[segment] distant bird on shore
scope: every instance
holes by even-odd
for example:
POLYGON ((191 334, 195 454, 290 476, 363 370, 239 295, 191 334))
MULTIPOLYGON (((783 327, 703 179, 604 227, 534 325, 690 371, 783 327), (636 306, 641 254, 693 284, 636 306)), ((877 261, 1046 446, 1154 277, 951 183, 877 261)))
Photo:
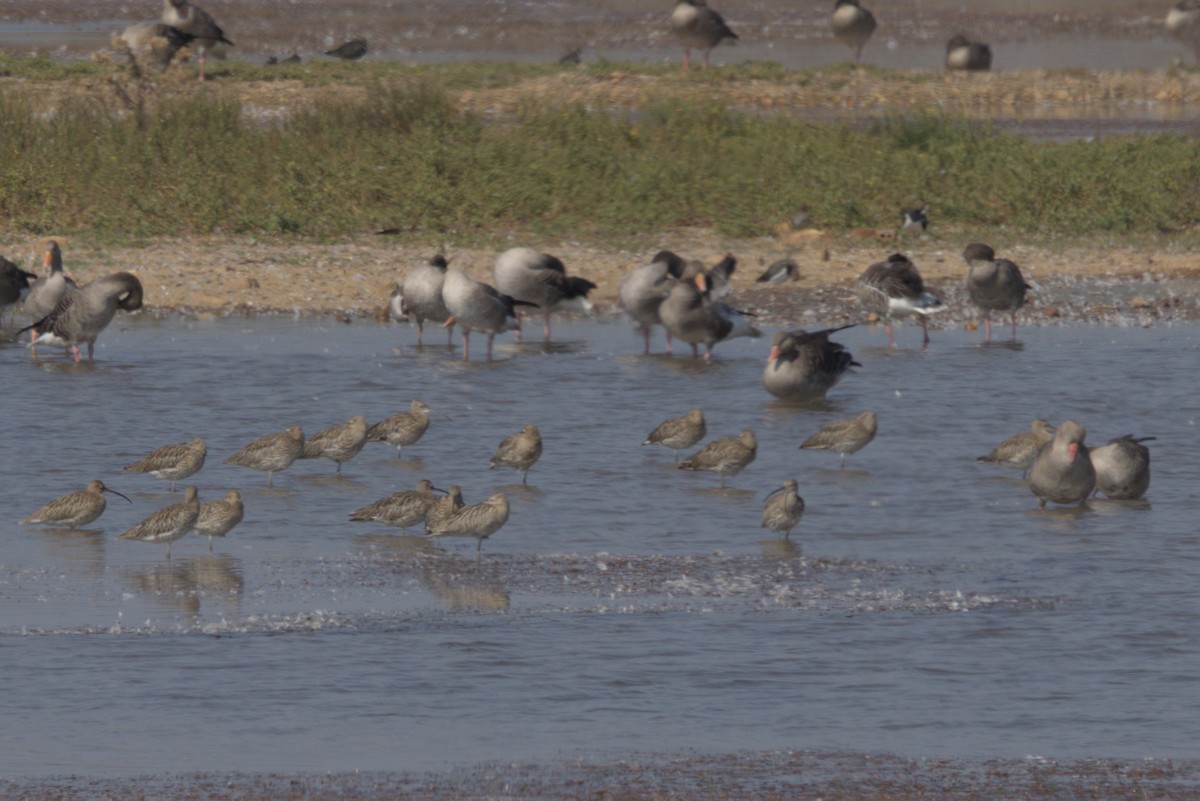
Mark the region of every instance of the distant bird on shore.
POLYGON ((522 475, 522 483, 527 485, 527 473, 542 455, 543 445, 538 426, 529 423, 521 431, 504 438, 491 460, 489 468, 506 467, 519 471, 522 475))
POLYGON ((170 492, 175 492, 176 482, 190 477, 199 471, 205 463, 207 452, 206 444, 203 438, 197 436, 188 442, 161 446, 141 459, 123 468, 127 472, 138 472, 148 474, 155 478, 171 481, 170 492))
POLYGON ((41 343, 71 348, 76 364, 80 361, 79 343, 87 343, 88 359, 94 359, 94 341, 114 317, 117 310, 134 311, 143 307, 143 288, 139 279, 129 272, 118 272, 92 281, 81 287, 68 287, 56 305, 46 316, 23 328, 21 332, 35 330, 39 333, 30 345, 41 343))
MULTIPOLYGON (((418 330, 418 344, 422 343, 424 322, 428 321, 441 326, 451 316, 443 297, 443 289, 448 263, 444 255, 436 254, 407 273, 399 288, 403 301, 403 313, 416 322, 418 330)), ((453 326, 446 326, 448 343, 452 342, 453 326)), ((397 316, 393 310, 393 317, 397 316)))
POLYGON ((572 49, 558 59, 558 64, 563 65, 577 65, 581 63, 582 59, 582 53, 584 48, 581 46, 572 49))
POLYGON ((26 271, 4 257, 0 255, 0 319, 2 319, 4 310, 9 306, 19 302, 29 289, 31 279, 37 279, 37 275, 26 271))
POLYGON ((301 58, 295 50, 292 50, 288 56, 282 58, 275 55, 270 55, 265 62, 267 66, 301 63, 301 58))
POLYGON ((192 531, 199 516, 200 506, 197 488, 189 484, 185 491, 185 499, 181 502, 167 506, 153 513, 136 526, 117 537, 118 540, 135 540, 156 543, 167 542, 167 559, 170 559, 171 543, 192 531))
POLYGON ((240 493, 236 490, 231 490, 221 499, 202 503, 193 529, 196 534, 208 537, 209 552, 212 552, 212 541, 214 537, 223 537, 244 519, 244 506, 240 493))
POLYGON ((798 265, 793 259, 781 259, 772 264, 757 278, 755 282, 777 284, 800 279, 800 270, 798 265))
POLYGON ((906 231, 912 229, 919 229, 918 233, 922 233, 926 231, 929 223, 928 217, 929 205, 924 203, 923 205, 906 209, 902 211, 901 220, 901 230, 906 231))
POLYGON ((444 519, 435 520, 427 532, 430 537, 451 536, 473 537, 477 539, 477 562, 480 558, 482 541, 496 532, 507 522, 510 511, 509 501, 503 493, 495 493, 481 503, 462 507, 444 519))
POLYGON ((830 340, 830 335, 855 325, 851 324, 810 333, 801 329, 775 334, 762 377, 764 388, 771 394, 783 399, 818 400, 824 397, 852 367, 861 366, 841 344, 830 340))
POLYGON ((737 436, 718 439, 711 442, 698 452, 678 463, 678 469, 693 471, 703 470, 715 472, 719 475, 721 488, 725 487, 726 478, 737 475, 755 460, 757 452, 757 440, 754 431, 747 429, 737 436))
POLYGON ((444 302, 451 316, 442 324, 448 328, 457 324, 462 334, 463 348, 462 361, 469 360, 469 336, 472 330, 487 334, 487 359, 492 359, 493 343, 495 335, 502 332, 520 329, 520 323, 515 310, 516 305, 535 305, 514 298, 483 282, 475 281, 459 270, 451 268, 446 271, 442 292, 444 302))
POLYGON ((292 425, 284 431, 262 436, 250 442, 236 453, 226 459, 224 463, 244 466, 268 473, 268 487, 273 486, 273 473, 287 469, 296 459, 300 458, 304 450, 304 435, 300 426, 292 425))
POLYGON ((234 43, 227 38, 221 28, 207 12, 197 6, 191 5, 188 0, 163 0, 162 23, 185 35, 192 37, 199 51, 199 80, 205 80, 205 64, 207 51, 222 43, 232 46, 234 43))
POLYGON ((983 313, 985 328, 985 344, 991 340, 991 324, 990 315, 992 311, 1010 311, 1012 323, 1012 340, 1016 341, 1017 313, 1025 303, 1026 293, 1031 287, 1025 281, 1018 266, 1008 259, 997 259, 991 246, 980 243, 971 243, 963 250, 963 257, 969 267, 966 281, 969 298, 983 313))
MULTIPOLYGON (((503 252, 494 263, 493 274, 496 289, 518 301, 538 306, 544 316, 544 342, 550 342, 550 317, 554 311, 575 311, 585 313, 591 311, 592 305, 587 296, 597 285, 590 280, 577 276, 568 276, 563 262, 555 256, 526 247, 516 247, 503 252)), ((519 341, 521 333, 518 328, 517 335, 519 341)))
POLYGON ((355 456, 361 451, 367 440, 368 425, 363 415, 354 415, 345 422, 323 430, 305 440, 300 459, 328 458, 337 464, 336 473, 340 475, 342 464, 355 456))
POLYGON ((682 415, 668 419, 659 424, 641 444, 646 445, 660 444, 673 450, 675 464, 679 462, 679 451, 693 446, 703 439, 708 431, 702 409, 694 408, 682 415))
POLYGON ((1149 487, 1150 479, 1150 450, 1142 443, 1157 439, 1153 437, 1136 438, 1128 434, 1111 440, 1105 445, 1090 450, 1090 458, 1096 474, 1097 489, 1105 494, 1107 498, 1117 500, 1134 500, 1142 497, 1149 487))
POLYGON ((412 399, 409 411, 396 413, 373 425, 367 430, 367 442, 379 441, 388 443, 396 448, 398 458, 400 458, 404 446, 415 444, 426 432, 430 424, 430 414, 433 410, 420 399, 412 399))
POLYGON ((1164 22, 1167 32, 1182 43, 1192 48, 1196 61, 1200 63, 1200 0, 1180 0, 1172 5, 1164 22))
POLYGON ((71 529, 88 524, 99 518, 106 508, 106 500, 102 494, 107 493, 117 495, 132 503, 128 497, 107 487, 99 480, 92 480, 84 490, 66 494, 44 505, 31 514, 19 521, 21 525, 37 523, 67 527, 71 529))
POLYGON ((831 20, 831 26, 836 39, 854 50, 856 63, 860 62, 862 49, 872 36, 877 26, 876 20, 870 11, 862 7, 857 0, 837 0, 831 20))
POLYGON ((945 65, 947 69, 959 71, 987 71, 991 69, 993 56, 991 49, 987 44, 970 40, 964 34, 957 34, 948 41, 946 48, 945 65))
POLYGON ((839 470, 843 468, 846 455, 855 453, 873 441, 877 432, 877 419, 874 411, 866 411, 853 418, 836 420, 824 425, 800 445, 800 449, 824 449, 840 454, 839 470))
POLYGON ((1038 498, 1040 509, 1044 509, 1047 502, 1062 504, 1084 503, 1096 487, 1096 472, 1085 444, 1086 431, 1082 425, 1073 420, 1066 420, 1057 427, 1053 439, 1042 447, 1029 472, 1028 481, 1031 490, 1038 498))
POLYGON ((355 38, 340 45, 330 50, 326 50, 324 54, 344 60, 356 60, 360 59, 366 55, 368 51, 368 44, 365 38, 355 38))
POLYGON ((685 48, 684 70, 690 69, 690 49, 702 50, 704 54, 704 68, 708 69, 711 50, 726 39, 735 41, 739 38, 729 27, 719 13, 709 8, 705 0, 679 0, 671 16, 671 28, 685 48))
POLYGON ((794 479, 788 478, 783 484, 768 495, 762 510, 761 527, 767 528, 778 535, 782 534, 782 539, 789 539, 790 532, 800 520, 805 510, 805 502, 798 494, 798 482, 794 479))
MULTIPOLYGON (((675 280, 681 277, 686 266, 683 259, 672 251, 664 250, 656 253, 649 264, 637 268, 622 278, 618 288, 618 299, 623 310, 638 326, 644 340, 644 354, 650 354, 650 330, 656 325, 662 325, 660 308, 675 280)), ((666 352, 670 353, 672 348, 670 331, 666 329, 666 352)))
POLYGON ((1008 437, 989 453, 977 458, 979 462, 998 464, 1002 466, 1024 471, 1031 467, 1041 448, 1052 439, 1055 429, 1045 419, 1033 419, 1030 430, 1008 437))
POLYGON ((146 57, 161 69, 168 67, 172 62, 177 52, 194 41, 194 37, 159 21, 131 23, 118 35, 112 38, 114 49, 125 50, 135 59, 146 57))
POLYGON ((859 276, 856 286, 857 295, 864 308, 877 314, 883 320, 889 346, 894 345, 892 321, 895 317, 915 315, 921 323, 924 343, 929 344, 926 316, 946 308, 940 300, 925 290, 922 278, 915 265, 904 254, 894 253, 885 261, 871 265, 859 276))

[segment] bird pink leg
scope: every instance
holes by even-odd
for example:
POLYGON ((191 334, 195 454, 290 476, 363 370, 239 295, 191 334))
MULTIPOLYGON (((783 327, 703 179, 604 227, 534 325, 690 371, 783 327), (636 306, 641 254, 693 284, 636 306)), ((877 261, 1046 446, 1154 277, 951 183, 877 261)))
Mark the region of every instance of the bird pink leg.
POLYGON ((469 357, 469 332, 465 327, 462 331, 463 347, 463 360, 467 361, 469 357))
POLYGON ((522 342, 522 324, 524 315, 523 312, 518 311, 516 314, 517 323, 515 340, 518 344, 522 342))
POLYGON ((706 344, 706 351, 704 356, 705 362, 710 362, 712 359, 712 344, 706 344))
POLYGON ((1016 312, 1015 310, 1011 313, 1012 321, 1012 340, 1015 342, 1017 339, 1017 325, 1016 312))
POLYGON ((985 313, 984 317, 985 333, 985 338, 984 340, 985 344, 990 342, 991 335, 991 331, 990 314, 985 313))
POLYGON ((488 334, 486 353, 488 362, 492 360, 492 355, 494 334, 488 334))
POLYGON ((673 352, 673 348, 671 332, 667 329, 665 338, 666 340, 666 353, 670 356, 673 352))
POLYGON ((37 358, 37 353, 36 344, 38 333, 36 329, 31 330, 31 355, 33 358, 37 358))
POLYGON ((550 321, 551 314, 547 311, 544 315, 544 343, 549 343, 551 334, 550 321))
POLYGON ((885 323, 885 330, 887 334, 888 342, 888 347, 894 346, 894 339, 893 328, 890 322, 885 323))
MULTIPOLYGON (((423 321, 418 319, 417 323, 418 333, 418 345, 422 344, 423 332, 423 321)), ((452 331, 451 334, 452 337, 452 331)))
POLYGON ((641 330, 644 341, 644 355, 649 355, 650 351, 650 326, 642 325, 641 330))
POLYGON ((81 359, 79 348, 77 344, 72 344, 72 350, 74 363, 78 364, 81 359))

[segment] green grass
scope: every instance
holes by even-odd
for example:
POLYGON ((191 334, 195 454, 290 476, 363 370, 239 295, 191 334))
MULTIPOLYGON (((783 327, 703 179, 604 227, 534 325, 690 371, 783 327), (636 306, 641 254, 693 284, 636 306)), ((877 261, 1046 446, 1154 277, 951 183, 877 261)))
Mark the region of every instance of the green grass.
MULTIPOLYGON (((364 103, 324 101, 275 125, 249 120, 239 103, 202 93, 153 105, 139 114, 118 112, 110 102, 68 101, 53 115, 40 114, 20 94, 0 93, 0 227, 28 234, 84 232, 109 238, 219 233, 334 237, 380 227, 405 227, 418 236, 476 238, 515 229, 560 236, 628 237, 685 226, 711 226, 729 236, 758 236, 806 205, 815 224, 835 229, 896 226, 901 208, 920 199, 932 204, 937 222, 970 227, 1001 227, 1017 235, 1079 238, 1098 235, 1136 235, 1190 228, 1200 217, 1200 163, 1190 140, 1168 134, 1065 144, 1034 143, 964 120, 933 116, 894 117, 863 126, 808 123, 784 115, 759 117, 731 112, 713 102, 659 99, 630 115, 531 100, 512 120, 496 123, 457 111, 447 92, 452 86, 500 85, 553 69, 543 66, 473 64, 440 70, 439 81, 373 84, 364 103)), ((339 75, 345 64, 263 68, 237 65, 244 77, 307 69, 339 75)), ((757 65, 746 74, 773 77, 772 67, 757 65)), ((729 80, 717 75, 680 82, 729 80)))

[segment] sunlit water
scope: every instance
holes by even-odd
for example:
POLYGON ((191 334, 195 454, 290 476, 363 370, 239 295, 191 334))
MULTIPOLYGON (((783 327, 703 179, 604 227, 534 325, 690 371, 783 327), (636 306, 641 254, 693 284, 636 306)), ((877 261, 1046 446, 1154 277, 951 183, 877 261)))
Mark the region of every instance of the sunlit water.
POLYGON ((791 748, 955 757, 1194 757, 1200 633, 1195 392, 1189 370, 1200 342, 1198 326, 1022 328, 1020 348, 979 347, 979 333, 938 331, 925 351, 913 326, 898 329, 899 347, 886 350, 881 329, 857 328, 838 335, 862 364, 817 411, 781 405, 760 387, 766 340, 723 343, 710 366, 686 357, 640 356, 640 341, 624 322, 558 322, 552 348, 497 342, 497 361, 461 363, 438 330, 422 351, 409 327, 282 318, 198 321, 124 318, 102 336, 95 363, 75 367, 51 349, 36 363, 16 344, 0 348, 6 399, 0 481, 1 776, 118 775, 196 771, 334 771, 438 768, 475 762, 689 750, 712 752, 791 748), (1081 420, 1093 445, 1127 432, 1152 437, 1153 482, 1146 501, 1041 512, 1019 476, 974 460, 1036 417, 1081 420), (206 499, 240 488, 247 519, 210 553, 195 535, 165 547, 114 538, 172 498, 165 483, 120 469, 156 446, 199 435, 209 442, 208 465, 193 479, 206 499), (372 443, 335 478, 331 461, 301 461, 275 478, 221 462, 250 439, 297 422, 310 434, 360 412, 373 421, 405 408, 417 396, 442 414, 400 460, 390 446, 372 443), (500 488, 512 499, 512 517, 474 559, 474 540, 431 541, 379 525, 347 521, 349 511, 421 479, 462 486, 469 504, 500 488), (759 458, 721 492, 716 476, 675 470, 670 451, 639 444, 658 421, 701 405, 712 437, 756 431, 759 458), (88 532, 52 531, 15 522, 41 504, 96 477, 123 493, 88 532), (822 423, 869 408, 879 413, 879 437, 838 471, 837 456, 796 447, 822 423), (758 525, 764 495, 792 475, 809 506, 787 549, 758 525), (497 442, 532 421, 541 428, 546 450, 523 488, 518 473, 487 469, 497 442))

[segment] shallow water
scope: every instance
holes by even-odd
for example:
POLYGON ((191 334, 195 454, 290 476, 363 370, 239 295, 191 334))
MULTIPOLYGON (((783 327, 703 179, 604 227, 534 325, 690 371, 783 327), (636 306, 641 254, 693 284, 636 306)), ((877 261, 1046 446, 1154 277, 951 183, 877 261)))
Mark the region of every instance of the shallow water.
POLYGON ((121 318, 102 338, 95 363, 74 367, 51 350, 36 363, 16 344, 0 348, 0 369, 10 390, 0 467, 0 650, 5 664, 0 776, 129 775, 199 771, 325 771, 434 769, 478 762, 692 750, 712 753, 781 748, 961 758, 1194 757, 1199 626, 1194 393, 1184 371, 1200 345, 1200 326, 1021 328, 1019 347, 979 347, 979 333, 939 330, 924 351, 916 327, 901 327, 890 351, 879 328, 855 328, 838 335, 863 365, 815 411, 776 402, 759 385, 766 341, 719 344, 715 363, 640 354, 640 341, 623 322, 588 320, 557 322, 553 347, 498 342, 496 362, 461 363, 437 331, 420 350, 409 327, 285 318, 194 320, 121 318), (973 461, 1036 416, 1082 420, 1094 445, 1127 432, 1152 437, 1154 478, 1146 501, 1040 511, 1018 475, 973 461), (372 421, 407 407, 418 396, 443 415, 403 457, 373 442, 336 477, 330 461, 299 462, 266 487, 265 475, 221 462, 249 439, 299 422, 309 434, 361 412, 372 421), (247 519, 209 554, 203 537, 190 537, 166 548, 114 538, 172 498, 165 482, 120 470, 156 445, 205 436, 209 462, 194 479, 204 499, 242 490, 247 519), (512 499, 512 516, 474 562, 474 541, 434 541, 346 518, 351 510, 423 478, 462 485, 468 503, 501 488, 512 499), (670 451, 639 444, 658 421, 697 405, 704 407, 711 437, 756 430, 759 458, 722 491, 715 476, 675 470, 670 451), (34 507, 95 477, 122 492, 88 533, 16 525, 34 507), (835 455, 796 448, 820 423, 869 408, 879 413, 879 437, 839 471, 835 455), (787 548, 758 527, 762 498, 789 475, 797 478, 809 508, 787 548), (546 452, 523 487, 518 474, 487 469, 497 442, 530 421, 540 425, 546 452))

